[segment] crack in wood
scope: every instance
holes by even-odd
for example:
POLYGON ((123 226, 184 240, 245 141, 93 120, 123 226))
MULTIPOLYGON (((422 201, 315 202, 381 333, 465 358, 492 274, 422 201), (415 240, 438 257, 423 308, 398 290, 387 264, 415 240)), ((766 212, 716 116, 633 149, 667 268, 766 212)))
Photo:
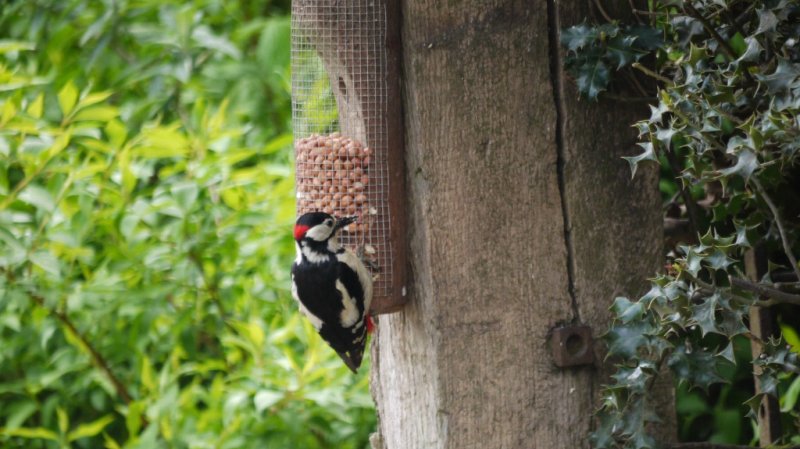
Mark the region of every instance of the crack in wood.
POLYGON ((575 290, 575 272, 574 249, 571 234, 571 225, 568 202, 566 196, 564 131, 565 109, 563 90, 562 62, 559 49, 560 29, 557 6, 554 0, 547 0, 548 28, 548 52, 551 86, 556 113, 556 124, 555 135, 557 154, 557 174, 564 229, 564 236, 566 251, 568 282, 568 288, 573 314, 572 322, 576 323, 581 322, 575 290))

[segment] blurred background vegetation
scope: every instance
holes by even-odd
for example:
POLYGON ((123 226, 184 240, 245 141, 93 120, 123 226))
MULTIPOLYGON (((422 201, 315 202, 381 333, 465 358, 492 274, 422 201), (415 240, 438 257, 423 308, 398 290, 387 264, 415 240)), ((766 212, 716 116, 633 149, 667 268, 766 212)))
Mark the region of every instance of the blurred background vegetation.
POLYGON ((297 313, 289 292, 289 268, 294 252, 289 230, 294 219, 289 57, 289 1, 159 0, 0 0, 0 381, 0 448, 363 448, 375 426, 374 408, 367 387, 368 364, 354 377, 297 313))

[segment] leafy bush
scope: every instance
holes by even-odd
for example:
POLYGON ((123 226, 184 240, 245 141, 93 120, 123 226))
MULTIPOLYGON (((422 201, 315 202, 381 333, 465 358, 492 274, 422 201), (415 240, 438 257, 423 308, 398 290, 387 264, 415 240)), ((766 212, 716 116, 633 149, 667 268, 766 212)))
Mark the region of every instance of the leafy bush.
MULTIPOLYGON (((786 312, 800 304, 800 270, 795 256, 800 248, 800 210, 798 206, 800 87, 800 5, 797 1, 673 0, 651 2, 646 24, 633 27, 616 23, 597 26, 578 25, 563 33, 563 42, 568 50, 567 66, 574 71, 582 95, 595 99, 611 85, 611 64, 629 76, 631 67, 660 83, 649 117, 637 123, 643 153, 627 158, 634 173, 638 164, 657 160, 678 182, 667 205, 667 221, 689 230, 675 237, 666 272, 654 279, 650 291, 639 299, 617 298, 613 307, 616 321, 607 335, 609 355, 616 361, 618 370, 604 392, 599 428, 592 437, 596 447, 648 448, 657 446, 648 430, 659 419, 649 400, 649 391, 660 372, 669 368, 682 389, 679 410, 688 414, 702 410, 687 387, 706 392, 733 376, 732 363, 750 362, 746 351, 733 350, 743 337, 755 343, 762 353, 746 371, 760 370, 757 393, 745 402, 753 417, 766 396, 781 397, 786 442, 798 443, 798 412, 795 406, 800 386, 797 338, 794 314, 786 312), (753 305, 779 312, 783 336, 759 336, 750 332, 748 314, 753 305), (746 268, 747 258, 753 260, 758 269, 746 268), (664 45, 650 45, 659 39, 664 45)), ((745 436, 718 433, 717 441, 736 443, 745 436)))
POLYGON ((94 1, 5 2, 0 9, 0 334, 0 444, 4 447, 49 448, 77 447, 138 448, 364 447, 376 421, 364 374, 353 377, 307 323, 299 318, 289 294, 288 270, 294 253, 289 231, 294 215, 288 76, 289 32, 287 5, 264 1, 94 1))

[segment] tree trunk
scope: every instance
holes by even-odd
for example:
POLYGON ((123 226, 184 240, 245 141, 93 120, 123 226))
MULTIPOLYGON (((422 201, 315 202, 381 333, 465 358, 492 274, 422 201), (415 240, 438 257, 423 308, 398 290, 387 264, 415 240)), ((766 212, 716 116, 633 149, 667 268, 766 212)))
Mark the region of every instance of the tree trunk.
MULTIPOLYGON (((612 103, 577 102, 577 93, 562 73, 557 28, 582 21, 586 2, 574 0, 556 4, 543 1, 470 1, 406 0, 403 5, 403 49, 410 258, 412 277, 409 304, 397 314, 381 316, 373 349, 372 384, 380 421, 380 445, 386 449, 473 448, 586 448, 600 383, 608 372, 601 367, 602 355, 598 349, 594 365, 572 368, 556 368, 547 342, 552 328, 565 323, 588 323, 597 339, 609 325, 608 309, 616 295, 639 295, 661 263, 662 225, 655 171, 639 173, 633 182, 622 155, 636 154, 636 134, 629 125, 646 111, 612 103)), ((674 429, 673 408, 668 388, 661 414, 668 434, 674 429)))

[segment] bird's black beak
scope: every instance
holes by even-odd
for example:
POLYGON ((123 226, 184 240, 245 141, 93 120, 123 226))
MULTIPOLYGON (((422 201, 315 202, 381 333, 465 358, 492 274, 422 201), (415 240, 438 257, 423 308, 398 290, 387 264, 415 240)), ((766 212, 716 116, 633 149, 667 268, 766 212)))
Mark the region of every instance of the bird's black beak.
POLYGON ((337 218, 334 228, 334 232, 335 232, 356 221, 358 217, 356 216, 351 216, 347 217, 337 218))

